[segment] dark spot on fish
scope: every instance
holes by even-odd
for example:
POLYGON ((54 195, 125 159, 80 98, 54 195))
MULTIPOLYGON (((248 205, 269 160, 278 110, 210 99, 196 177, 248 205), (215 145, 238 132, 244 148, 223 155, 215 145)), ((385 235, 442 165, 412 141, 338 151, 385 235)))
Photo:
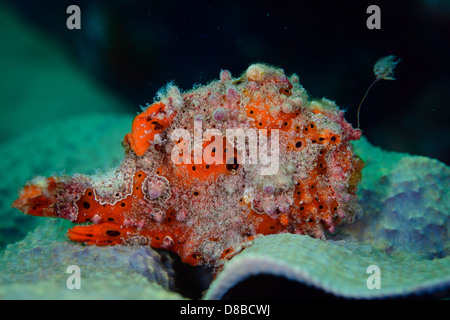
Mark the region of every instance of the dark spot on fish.
POLYGON ((119 231, 113 230, 107 230, 106 233, 109 236, 116 237, 120 235, 121 233, 119 231))

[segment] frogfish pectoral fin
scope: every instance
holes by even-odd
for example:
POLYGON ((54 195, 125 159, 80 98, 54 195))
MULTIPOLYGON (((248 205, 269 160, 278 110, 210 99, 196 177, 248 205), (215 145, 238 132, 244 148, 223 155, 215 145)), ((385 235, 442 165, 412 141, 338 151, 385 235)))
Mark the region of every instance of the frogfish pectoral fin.
POLYGON ((81 242, 86 244, 93 245, 110 245, 119 244, 123 243, 125 238, 127 238, 129 229, 122 228, 116 224, 110 223, 103 223, 96 225, 76 226, 68 230, 68 236, 71 241, 81 242))
POLYGON ((134 119, 132 125, 132 132, 127 134, 124 139, 125 144, 130 146, 133 151, 139 156, 142 156, 150 146, 156 135, 162 133, 172 122, 177 112, 173 112, 168 114, 165 113, 166 105, 161 102, 157 102, 148 108, 134 119))

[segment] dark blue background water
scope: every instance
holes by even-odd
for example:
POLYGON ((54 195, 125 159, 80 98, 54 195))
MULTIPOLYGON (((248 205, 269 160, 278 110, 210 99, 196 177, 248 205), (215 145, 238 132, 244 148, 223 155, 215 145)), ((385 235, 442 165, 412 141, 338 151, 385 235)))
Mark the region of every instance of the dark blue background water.
POLYGON ((16 0, 10 2, 37 27, 69 48, 73 58, 83 68, 113 91, 131 101, 130 112, 139 112, 139 106, 152 101, 157 90, 171 79, 184 90, 190 90, 195 83, 206 83, 217 78, 221 69, 229 69, 236 77, 254 62, 266 62, 283 68, 287 74, 298 73, 302 84, 312 97, 327 97, 348 111, 346 118, 356 126, 356 109, 365 91, 373 80, 372 66, 378 58, 391 54, 403 58, 396 71, 397 81, 382 81, 376 84, 364 102, 361 115, 361 126, 369 141, 386 149, 425 155, 450 163, 450 104, 449 44, 450 34, 450 3, 444 0, 410 1, 243 1, 200 2, 167 0, 159 1, 35 1, 16 0), (67 30, 66 25, 66 7, 76 3, 82 11, 82 30, 67 30), (371 3, 381 7, 381 30, 368 30, 366 26, 367 8, 371 3))

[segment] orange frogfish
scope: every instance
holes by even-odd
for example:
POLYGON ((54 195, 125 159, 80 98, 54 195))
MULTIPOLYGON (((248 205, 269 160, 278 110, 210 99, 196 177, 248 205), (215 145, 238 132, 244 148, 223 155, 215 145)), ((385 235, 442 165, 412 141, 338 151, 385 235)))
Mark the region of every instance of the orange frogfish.
POLYGON ((181 260, 191 265, 205 265, 218 267, 251 243, 256 237, 285 232, 301 234, 324 239, 341 222, 351 222, 360 209, 355 194, 364 163, 353 153, 350 141, 360 139, 361 131, 353 128, 344 118, 344 112, 328 99, 310 100, 297 75, 287 77, 281 69, 262 64, 253 64, 238 78, 233 78, 228 70, 221 70, 219 80, 183 93, 171 83, 158 93, 157 101, 135 117, 130 131, 123 139, 125 156, 118 168, 106 173, 95 175, 36 177, 27 183, 13 203, 14 207, 29 215, 64 218, 79 224, 68 230, 68 239, 90 245, 138 244, 170 250, 180 256, 181 260))

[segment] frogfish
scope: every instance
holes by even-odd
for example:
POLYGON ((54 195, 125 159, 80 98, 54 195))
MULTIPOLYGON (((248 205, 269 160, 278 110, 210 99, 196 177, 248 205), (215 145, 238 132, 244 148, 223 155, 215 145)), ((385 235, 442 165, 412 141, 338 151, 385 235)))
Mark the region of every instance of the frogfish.
POLYGON ((353 152, 350 141, 360 139, 361 131, 352 127, 344 118, 344 113, 329 99, 310 99, 296 74, 287 77, 282 69, 258 63, 251 65, 239 78, 233 78, 229 70, 221 70, 219 79, 184 92, 171 83, 159 91, 155 100, 133 119, 130 132, 123 139, 124 158, 118 167, 100 174, 86 175, 35 177, 24 186, 12 206, 29 215, 62 218, 78 224, 67 231, 68 239, 75 242, 98 246, 122 244, 146 245, 175 252, 186 264, 218 267, 251 244, 256 237, 287 232, 324 239, 334 232, 337 225, 352 222, 361 209, 357 202, 356 191, 364 164, 353 152))

